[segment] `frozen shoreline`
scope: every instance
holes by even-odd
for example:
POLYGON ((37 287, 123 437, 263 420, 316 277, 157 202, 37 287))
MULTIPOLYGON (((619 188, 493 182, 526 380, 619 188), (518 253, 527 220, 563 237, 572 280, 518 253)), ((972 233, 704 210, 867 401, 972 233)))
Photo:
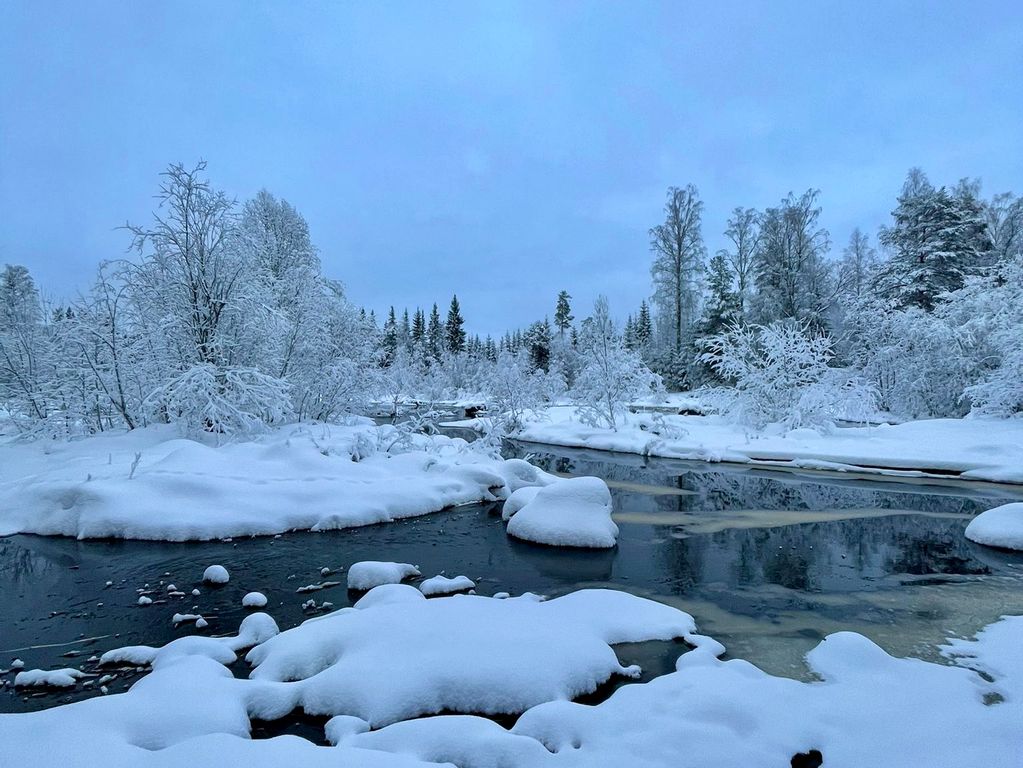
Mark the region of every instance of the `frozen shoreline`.
POLYGON ((866 427, 842 427, 825 434, 805 429, 781 433, 751 434, 717 416, 656 416, 630 413, 627 424, 617 432, 581 424, 569 406, 555 406, 510 436, 514 441, 712 463, 731 463, 767 468, 845 472, 906 478, 938 478, 1023 485, 1023 419, 939 419, 866 427))

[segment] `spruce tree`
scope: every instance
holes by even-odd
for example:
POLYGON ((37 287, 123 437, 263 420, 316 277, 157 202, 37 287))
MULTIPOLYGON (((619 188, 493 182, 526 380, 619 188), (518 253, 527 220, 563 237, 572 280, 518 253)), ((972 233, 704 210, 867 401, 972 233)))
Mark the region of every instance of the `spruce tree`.
POLYGON ((430 355, 436 360, 440 360, 442 351, 444 347, 444 330, 440 318, 438 307, 434 302, 431 312, 427 329, 427 345, 430 355))
POLYGON ((460 307, 456 296, 453 295, 447 316, 446 331, 446 342, 448 351, 452 353, 459 353, 465 351, 466 345, 466 334, 464 330, 464 321, 460 311, 460 307))
POLYGON ((558 293, 556 309, 554 317, 554 323, 558 330, 559 336, 563 339, 565 333, 571 326, 574 317, 571 312, 570 303, 571 296, 564 289, 558 293))

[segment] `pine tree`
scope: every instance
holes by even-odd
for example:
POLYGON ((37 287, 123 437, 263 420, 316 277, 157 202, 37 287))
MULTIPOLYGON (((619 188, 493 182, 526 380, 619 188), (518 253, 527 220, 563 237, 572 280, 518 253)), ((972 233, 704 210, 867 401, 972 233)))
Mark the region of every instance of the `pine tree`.
POLYGON ((641 304, 640 310, 636 321, 635 336, 637 347, 641 352, 649 349, 653 336, 653 325, 649 307, 645 299, 641 304))
POLYGON ((460 312, 460 307, 456 296, 453 295, 447 316, 446 331, 446 340, 447 350, 452 353, 459 353, 465 351, 466 345, 466 334, 464 328, 464 321, 460 312))
MULTIPOLYGON (((497 346, 491 336, 488 335, 485 341, 485 345, 484 347, 486 359, 491 362, 496 362, 499 351, 497 346)), ((502 349, 504 349, 503 342, 502 340, 502 349)))
POLYGON ((383 353, 383 366, 390 366, 395 359, 398 347, 398 341, 397 324, 394 306, 390 306, 388 317, 384 324, 383 331, 382 347, 383 353))
POLYGON ((951 193, 944 187, 935 190, 920 169, 911 169, 896 208, 892 213, 894 225, 881 231, 880 240, 892 250, 892 257, 879 269, 875 285, 879 294, 901 308, 913 306, 929 311, 933 310, 942 294, 962 288, 966 278, 981 271, 993 249, 982 207, 977 198, 975 186, 963 182, 951 193))
POLYGON ((634 350, 637 348, 636 339, 636 325, 633 316, 630 314, 627 318, 623 331, 622 340, 626 348, 630 350, 634 350))
POLYGON ((407 350, 411 349, 411 327, 408 309, 404 309, 401 323, 398 329, 398 339, 400 344, 407 350))
POLYGON ((700 329, 702 335, 713 335, 718 333, 741 318, 741 302, 738 294, 734 289, 734 279, 727 252, 719 250, 709 263, 708 278, 709 295, 700 329))
POLYGON ((571 312, 570 303, 571 296, 564 289, 558 293, 554 322, 555 326, 558 330, 559 337, 564 338, 565 332, 569 329, 574 318, 571 312))
POLYGON ((529 358, 530 364, 533 370, 542 370, 548 373, 550 364, 552 335, 549 321, 546 318, 543 322, 537 321, 530 326, 526 333, 524 341, 529 358))
POLYGON ((421 345, 426 335, 426 323, 425 316, 421 308, 417 308, 414 314, 413 319, 411 333, 411 338, 414 346, 421 345))
POLYGON ((434 302, 431 312, 427 328, 427 344, 428 350, 433 359, 440 360, 442 351, 444 347, 444 330, 440 318, 438 307, 434 302))

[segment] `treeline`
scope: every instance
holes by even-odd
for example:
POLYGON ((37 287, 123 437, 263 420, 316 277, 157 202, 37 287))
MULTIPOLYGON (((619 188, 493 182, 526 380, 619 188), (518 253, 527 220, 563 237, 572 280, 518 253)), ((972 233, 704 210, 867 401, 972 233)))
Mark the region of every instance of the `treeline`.
POLYGON ((552 315, 495 339, 469 333, 456 295, 443 316, 438 306, 390 311, 383 322, 348 301, 340 284, 323 277, 306 221, 292 206, 264 190, 241 206, 208 184, 202 164, 190 169, 174 164, 162 175, 158 207, 149 224, 125 226, 135 256, 101 264, 90 290, 69 304, 46 307, 27 269, 8 265, 0 276, 0 416, 27 434, 71 435, 175 421, 193 430, 239 433, 290 420, 333 420, 381 404, 471 397, 486 400, 508 428, 543 401, 571 397, 591 423, 617 427, 623 403, 657 388, 696 390, 726 413, 756 427, 776 421, 799 426, 886 410, 898 418, 958 416, 974 411, 1008 417, 1023 410, 1023 200, 1008 193, 984 199, 977 181, 935 188, 919 169, 910 171, 888 224, 872 238, 856 228, 838 258, 831 257, 831 235, 820 225, 819 193, 791 194, 768 209, 735 208, 722 228, 730 246, 709 257, 703 241, 703 205, 695 187, 669 188, 662 222, 650 229, 652 294, 619 326, 602 296, 587 318, 577 323, 567 290, 552 298, 552 315))

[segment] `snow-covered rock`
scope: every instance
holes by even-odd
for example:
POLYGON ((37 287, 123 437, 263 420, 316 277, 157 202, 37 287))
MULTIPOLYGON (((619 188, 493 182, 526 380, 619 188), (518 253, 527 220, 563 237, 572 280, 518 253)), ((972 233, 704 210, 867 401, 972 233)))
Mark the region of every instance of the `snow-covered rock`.
POLYGON ((372 600, 305 623, 253 648, 245 658, 256 667, 250 677, 260 681, 286 681, 307 714, 350 715, 366 720, 373 727, 444 710, 492 714, 521 712, 542 701, 570 698, 592 691, 614 675, 638 676, 639 668, 621 665, 610 644, 682 637, 695 638, 693 618, 677 609, 615 590, 584 590, 545 602, 533 595, 501 600, 464 594, 427 600, 419 591, 408 585, 391 585, 383 588, 386 600, 372 600))
POLYGON ((153 600, 147 596, 143 595, 138 598, 137 603, 140 606, 147 606, 152 604, 153 600))
POLYGON ((229 582, 229 573, 225 567, 218 564, 207 566, 203 574, 203 582, 211 584, 225 584, 229 582))
POLYGON ((999 506, 983 512, 971 521, 965 531, 965 536, 972 541, 989 546, 1023 551, 1023 502, 1016 502, 999 506))
POLYGON ((246 594, 242 599, 242 606, 249 608, 262 608, 266 606, 268 601, 265 595, 262 593, 253 591, 246 594))
POLYGON ((593 477, 581 477, 560 480, 542 488, 524 487, 514 492, 504 504, 502 518, 508 521, 507 534, 527 541, 554 546, 590 548, 609 548, 615 546, 619 530, 612 518, 612 503, 609 489, 603 480, 593 477))
POLYGON ((420 591, 427 596, 446 595, 475 588, 476 585, 474 581, 463 575, 458 576, 453 578, 449 578, 442 575, 437 576, 424 580, 419 586, 420 591))
POLYGON ((15 676, 14 683, 15 687, 73 687, 80 678, 88 677, 85 673, 73 668, 60 669, 48 671, 39 669, 21 671, 15 676))
POLYGON ((379 561, 363 561, 354 564, 349 568, 347 576, 347 586, 349 590, 365 591, 381 585, 392 584, 397 584, 405 579, 420 576, 420 572, 416 566, 410 564, 379 561))

